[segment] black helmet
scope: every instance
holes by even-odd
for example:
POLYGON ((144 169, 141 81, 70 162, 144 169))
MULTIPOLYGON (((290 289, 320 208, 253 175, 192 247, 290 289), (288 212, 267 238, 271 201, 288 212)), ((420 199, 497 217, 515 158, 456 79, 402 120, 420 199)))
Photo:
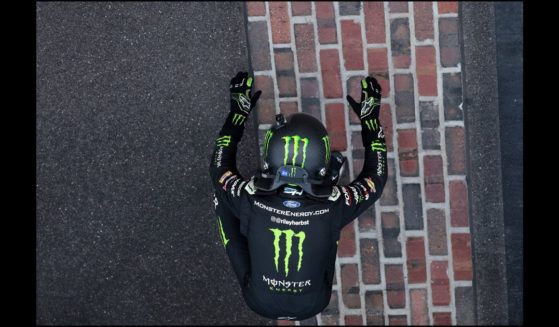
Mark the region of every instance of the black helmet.
MULTIPOLYGON (((264 140, 264 170, 261 177, 255 180, 255 187, 263 191, 272 191, 285 184, 296 184, 300 186, 308 193, 317 197, 326 197, 331 194, 332 176, 338 177, 337 170, 335 175, 331 170, 332 153, 330 147, 330 139, 326 129, 319 120, 309 114, 301 113, 295 113, 286 118, 280 114, 276 116, 276 124, 269 129, 264 140)), ((335 159, 340 161, 341 154, 336 154, 335 159)))

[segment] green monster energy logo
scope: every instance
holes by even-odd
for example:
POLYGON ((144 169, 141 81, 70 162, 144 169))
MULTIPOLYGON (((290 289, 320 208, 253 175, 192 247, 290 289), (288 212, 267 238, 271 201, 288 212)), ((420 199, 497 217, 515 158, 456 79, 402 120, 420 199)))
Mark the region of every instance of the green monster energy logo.
POLYGON ((267 156, 269 145, 270 140, 273 135, 273 132, 270 130, 268 130, 265 136, 264 145, 264 158, 267 158, 267 156))
POLYGON ((218 217, 218 225, 220 233, 222 240, 225 248, 230 239, 227 239, 223 229, 222 223, 219 216, 218 217))
POLYGON ((293 135, 295 136, 285 136, 281 138, 285 141, 284 152, 284 165, 287 165, 287 161, 289 156, 289 146, 292 139, 294 143, 293 154, 294 152, 291 162, 292 165, 296 165, 296 159, 298 155, 299 143, 301 140, 303 143, 303 159, 301 165, 302 168, 304 168, 304 164, 306 159, 306 153, 308 142, 308 138, 302 138, 297 135, 293 135))
POLYGON ((216 139, 216 144, 217 146, 221 146, 228 147, 231 141, 231 136, 229 135, 225 135, 216 139))
POLYGON ((374 131, 378 130, 379 126, 378 125, 378 120, 376 119, 368 119, 370 120, 366 120, 365 122, 368 129, 374 131))
POLYGON ((325 145, 325 158, 326 164, 329 162, 331 154, 330 149, 330 141, 328 136, 327 135, 323 137, 322 138, 322 139, 325 145))
POLYGON ((371 144, 371 149, 375 151, 379 151, 386 152, 386 145, 384 143, 377 141, 373 141, 371 144))
POLYGON ((274 259, 276 271, 279 271, 278 264, 280 253, 280 241, 282 234, 285 234, 286 241, 285 244, 285 250, 284 265, 285 275, 287 278, 289 271, 289 260, 292 253, 292 241, 294 236, 299 239, 298 246, 298 253, 299 257, 298 261, 297 270, 298 272, 301 268, 303 256, 303 243, 306 237, 303 231, 296 233, 292 230, 268 229, 274 233, 274 244, 275 254, 274 259))
POLYGON ((233 117, 232 121, 234 125, 240 125, 245 121, 246 117, 240 114, 236 113, 235 113, 233 117))
POLYGON ((290 171, 290 175, 288 176, 292 177, 295 177, 296 173, 296 168, 291 168, 290 171))

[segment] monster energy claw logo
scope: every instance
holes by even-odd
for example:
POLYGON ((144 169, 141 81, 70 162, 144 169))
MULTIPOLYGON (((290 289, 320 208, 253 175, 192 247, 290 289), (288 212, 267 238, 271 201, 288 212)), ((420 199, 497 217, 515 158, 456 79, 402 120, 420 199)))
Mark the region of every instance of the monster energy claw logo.
POLYGON ((218 225, 220 233, 222 240, 225 248, 230 239, 227 239, 223 229, 222 223, 220 217, 218 217, 218 225))
POLYGON ((245 121, 246 117, 243 115, 236 113, 235 113, 233 117, 232 121, 234 125, 240 125, 245 121))
POLYGON ((326 155, 325 153, 326 159, 325 157, 326 164, 329 162, 331 153, 330 150, 330 141, 328 136, 327 135, 323 137, 322 138, 322 139, 325 145, 325 147, 326 155))
POLYGON ((229 135, 225 135, 216 139, 216 144, 217 146, 221 146, 225 147, 229 146, 229 145, 231 141, 231 136, 229 135))
POLYGON ((264 144, 264 157, 267 158, 267 156, 269 145, 270 140, 273 135, 273 132, 270 130, 268 130, 265 137, 264 144))
POLYGON ((301 140, 303 143, 303 157, 301 167, 304 168, 304 164, 306 159, 306 152, 308 144, 309 143, 308 138, 302 138, 297 135, 292 136, 285 136, 281 138, 285 141, 284 152, 284 165, 287 165, 287 161, 289 156, 289 146, 292 139, 294 144, 293 149, 293 156, 291 161, 291 165, 296 165, 296 159, 298 155, 299 143, 301 140))
POLYGON ((378 120, 376 119, 370 119, 365 121, 366 125, 369 130, 375 131, 379 128, 378 124, 378 120))
POLYGON ((285 275, 287 278, 289 271, 289 260, 291 256, 292 252, 292 242, 294 235, 298 240, 298 255, 299 257, 297 267, 297 271, 299 271, 301 267, 303 258, 303 243, 305 239, 306 235, 303 231, 296 233, 292 229, 282 230, 273 228, 268 230, 273 231, 274 237, 274 252, 275 250, 274 260, 276 269, 279 273, 278 263, 280 254, 280 240, 282 235, 285 234, 285 250, 284 265, 285 275))
POLYGON ((386 152, 386 147, 385 143, 377 141, 373 141, 371 144, 371 149, 374 151, 379 151, 386 152))

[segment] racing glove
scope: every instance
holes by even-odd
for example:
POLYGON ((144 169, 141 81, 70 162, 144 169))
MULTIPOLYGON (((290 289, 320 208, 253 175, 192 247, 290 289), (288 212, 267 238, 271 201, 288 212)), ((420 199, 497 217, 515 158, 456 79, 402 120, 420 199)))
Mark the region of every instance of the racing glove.
POLYGON ((380 106, 382 90, 377 80, 373 77, 369 76, 361 81, 362 92, 360 104, 358 103, 348 94, 346 98, 354 112, 355 112, 360 119, 362 127, 363 146, 371 145, 372 150, 386 151, 386 146, 384 142, 384 135, 382 127, 379 120, 380 106))
POLYGON ((258 90, 253 96, 251 91, 253 82, 253 76, 249 77, 247 72, 238 72, 237 74, 230 82, 231 111, 229 117, 231 123, 235 126, 243 126, 249 113, 255 106, 262 92, 258 90))

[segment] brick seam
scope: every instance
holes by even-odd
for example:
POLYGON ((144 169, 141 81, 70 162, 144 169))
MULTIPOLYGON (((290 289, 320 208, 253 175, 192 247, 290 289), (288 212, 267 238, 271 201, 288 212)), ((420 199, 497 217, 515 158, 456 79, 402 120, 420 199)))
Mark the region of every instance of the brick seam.
MULTIPOLYGON (((396 110, 394 96, 395 98, 395 70, 392 58, 391 29, 391 20, 389 14, 389 2, 383 2, 384 10, 385 42, 386 42, 390 88, 390 93, 389 97, 391 102, 390 106, 393 130, 394 173, 398 203, 398 212, 400 228, 400 233, 397 238, 400 243, 402 250, 402 266, 404 281, 405 305, 404 310, 406 317, 406 324, 409 325, 411 317, 409 312, 410 304, 408 284, 408 275, 406 262, 407 258, 405 239, 405 230, 403 204, 402 185, 400 181, 399 155, 396 155, 399 149, 396 110)), ((388 305, 386 286, 385 265, 384 252, 383 255, 381 274, 385 287, 383 291, 384 296, 385 318, 385 324, 389 324, 389 314, 393 312, 388 305)))
POLYGON ((456 326, 456 311, 454 274, 454 270, 451 238, 452 232, 451 233, 450 204, 448 172, 447 166, 448 162, 446 147, 446 140, 445 129, 447 125, 444 118, 444 103, 443 99, 444 93, 441 66, 440 49, 439 36, 440 38, 439 23, 442 15, 439 15, 437 2, 433 2, 433 16, 435 53, 437 70, 437 84, 440 91, 438 94, 439 98, 438 112, 439 116, 439 130, 441 151, 441 155, 443 163, 443 171, 445 198, 445 217, 448 260, 448 266, 447 271, 449 282, 451 323, 456 326))
MULTIPOLYGON (((423 244, 425 253, 425 265, 427 287, 425 287, 427 294, 427 313, 428 325, 433 323, 431 311, 432 307, 431 271, 430 267, 432 261, 429 254, 429 239, 427 229, 426 199, 424 165, 424 160, 425 154, 423 150, 420 121, 419 104, 419 83, 417 71, 416 48, 418 45, 416 44, 415 21, 415 15, 413 1, 408 2, 409 14, 410 43, 411 59, 410 68, 412 68, 412 75, 414 79, 414 102, 416 121, 416 136, 418 151, 418 161, 419 175, 421 179, 420 187, 421 193, 423 227, 422 231, 424 240, 423 244)), ((440 90, 437 87, 437 96, 440 90)))

